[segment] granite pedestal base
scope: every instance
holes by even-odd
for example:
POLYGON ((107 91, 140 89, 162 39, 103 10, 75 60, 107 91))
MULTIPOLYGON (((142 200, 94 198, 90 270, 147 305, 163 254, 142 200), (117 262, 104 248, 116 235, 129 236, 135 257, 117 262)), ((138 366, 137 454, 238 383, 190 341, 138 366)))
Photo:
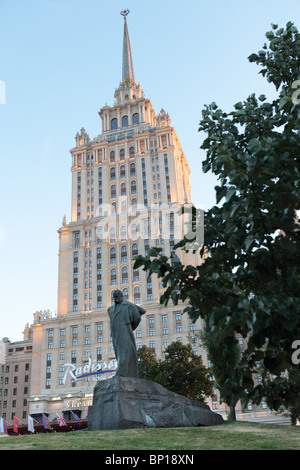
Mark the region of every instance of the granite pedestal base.
POLYGON ((112 378, 98 382, 94 389, 93 403, 88 409, 88 430, 130 429, 134 428, 157 427, 164 428, 174 427, 207 426, 222 424, 223 420, 222 416, 210 410, 209 406, 190 399, 169 391, 157 383, 148 380, 137 378, 114 376, 112 378))

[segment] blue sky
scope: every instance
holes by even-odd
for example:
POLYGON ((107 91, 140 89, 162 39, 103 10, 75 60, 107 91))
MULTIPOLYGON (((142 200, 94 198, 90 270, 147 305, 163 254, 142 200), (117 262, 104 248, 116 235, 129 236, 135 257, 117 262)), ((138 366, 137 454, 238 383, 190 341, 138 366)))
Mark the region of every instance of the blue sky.
POLYGON ((231 111, 235 103, 244 99, 251 93, 266 94, 271 100, 275 95, 273 89, 259 73, 259 67, 249 63, 247 57, 262 48, 272 22, 284 26, 291 20, 300 30, 300 9, 298 0, 240 0, 206 2, 201 0, 152 0, 148 2, 133 0, 109 2, 98 0, 0 0, 0 83, 5 82, 6 102, 0 105, 0 146, 1 168, 0 200, 1 208, 0 231, 0 338, 7 336, 13 341, 21 340, 24 326, 28 320, 32 324, 34 310, 49 309, 56 312, 58 255, 58 230, 65 214, 70 221, 71 199, 71 161, 69 151, 74 146, 76 134, 83 126, 92 138, 101 133, 99 109, 107 103, 113 106, 115 89, 121 80, 123 19, 120 15, 121 10, 129 8, 128 23, 136 78, 158 114, 162 107, 169 113, 190 166, 193 202, 207 209, 215 203, 214 187, 216 182, 214 176, 202 174, 203 153, 200 147, 203 137, 198 131, 203 106, 214 101, 225 111, 231 111))

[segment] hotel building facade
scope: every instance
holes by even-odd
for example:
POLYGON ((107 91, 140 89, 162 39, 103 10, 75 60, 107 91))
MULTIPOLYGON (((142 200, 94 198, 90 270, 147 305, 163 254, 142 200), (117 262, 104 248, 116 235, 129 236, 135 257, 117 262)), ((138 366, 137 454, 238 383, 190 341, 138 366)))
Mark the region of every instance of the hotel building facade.
MULTIPOLYGON (((57 313, 54 317, 47 311, 35 313, 33 323, 25 327, 24 346, 21 364, 30 371, 29 385, 22 384, 27 396, 22 397, 23 408, 17 411, 25 419, 28 413, 38 421, 44 412, 52 421, 58 413, 69 419, 71 409, 83 420, 92 401, 93 389, 98 380, 109 378, 116 368, 116 360, 111 340, 109 318, 107 310, 111 305, 114 290, 119 289, 129 301, 143 306, 146 311, 135 333, 137 348, 145 345, 151 348, 158 358, 163 358, 167 346, 174 341, 192 344, 194 352, 202 356, 204 364, 208 366, 206 352, 200 348, 195 334, 202 328, 202 319, 193 324, 187 314, 182 315, 185 304, 162 306, 159 301, 164 289, 160 279, 140 269, 134 269, 134 256, 147 253, 151 246, 160 247, 164 255, 174 254, 174 244, 186 234, 185 217, 177 215, 183 206, 188 214, 191 203, 190 169, 169 115, 163 109, 157 114, 135 78, 126 16, 129 11, 124 11, 122 79, 114 94, 114 105, 100 108, 101 134, 91 139, 83 127, 76 135, 74 148, 70 150, 72 166, 71 220, 68 224, 65 216, 58 231, 59 239, 58 294, 57 313)), ((187 252, 177 249, 176 254, 184 264, 199 264, 202 260, 191 250, 187 252)), ((206 401, 213 408, 224 414, 227 408, 219 403, 216 395, 206 401)), ((8 349, 14 350, 12 344, 4 344, 0 364, 8 364, 8 349)), ((0 408, 0 415, 12 420, 14 411, 10 399, 7 412, 0 408)), ((11 353, 16 365, 20 360, 16 344, 15 353, 11 353)), ((3 369, 3 380, 8 369, 3 369)))
MULTIPOLYGON (((126 16, 124 15, 122 79, 114 94, 114 106, 104 106, 99 112, 102 128, 102 133, 92 140, 83 128, 75 136, 75 147, 70 150, 72 165, 71 172, 72 178, 71 220, 68 224, 65 216, 59 231, 58 303, 56 316, 35 314, 32 328, 33 348, 32 355, 31 396, 29 400, 29 412, 34 418, 45 412, 52 419, 57 411, 67 417, 70 409, 75 410, 80 417, 84 418, 96 381, 109 377, 117 365, 111 340, 109 319, 107 309, 112 305, 112 292, 117 289, 122 290, 124 298, 143 307, 147 311, 135 333, 137 348, 143 345, 149 346, 157 356, 162 359, 166 346, 175 340, 187 343, 202 325, 192 323, 187 315, 182 315, 184 304, 164 306, 160 305, 160 297, 164 290, 161 280, 154 276, 148 277, 145 271, 133 268, 135 255, 146 253, 151 246, 159 246, 168 257, 174 250, 174 244, 181 239, 184 231, 183 222, 178 213, 181 206, 191 207, 190 169, 169 115, 163 109, 156 115, 151 103, 135 80, 132 56, 126 16)), ((184 253, 180 250, 177 254, 183 262, 188 264, 199 262, 191 252, 184 253)), ((201 353, 195 343, 195 352, 201 353)))

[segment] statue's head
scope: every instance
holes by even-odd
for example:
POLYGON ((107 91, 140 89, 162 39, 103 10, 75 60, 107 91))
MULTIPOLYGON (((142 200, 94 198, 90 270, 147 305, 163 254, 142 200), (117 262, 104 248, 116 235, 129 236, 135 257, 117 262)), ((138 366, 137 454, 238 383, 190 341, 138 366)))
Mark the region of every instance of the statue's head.
POLYGON ((113 294, 113 298, 115 303, 120 303, 123 299, 123 295, 122 291, 118 290, 115 290, 113 294))

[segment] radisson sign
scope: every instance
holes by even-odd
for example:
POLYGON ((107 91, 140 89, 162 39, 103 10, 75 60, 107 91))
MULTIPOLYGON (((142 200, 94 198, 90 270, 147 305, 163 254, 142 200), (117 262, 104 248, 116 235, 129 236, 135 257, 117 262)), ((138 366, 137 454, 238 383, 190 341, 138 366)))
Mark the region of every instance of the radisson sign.
POLYGON ((61 383, 65 384, 68 375, 70 375, 72 379, 76 381, 79 379, 94 375, 99 375, 107 373, 112 373, 116 372, 117 365, 116 360, 112 360, 107 366, 107 363, 97 362, 89 357, 88 362, 83 366, 76 367, 76 364, 67 363, 63 364, 64 370, 65 370, 65 374, 61 383))

